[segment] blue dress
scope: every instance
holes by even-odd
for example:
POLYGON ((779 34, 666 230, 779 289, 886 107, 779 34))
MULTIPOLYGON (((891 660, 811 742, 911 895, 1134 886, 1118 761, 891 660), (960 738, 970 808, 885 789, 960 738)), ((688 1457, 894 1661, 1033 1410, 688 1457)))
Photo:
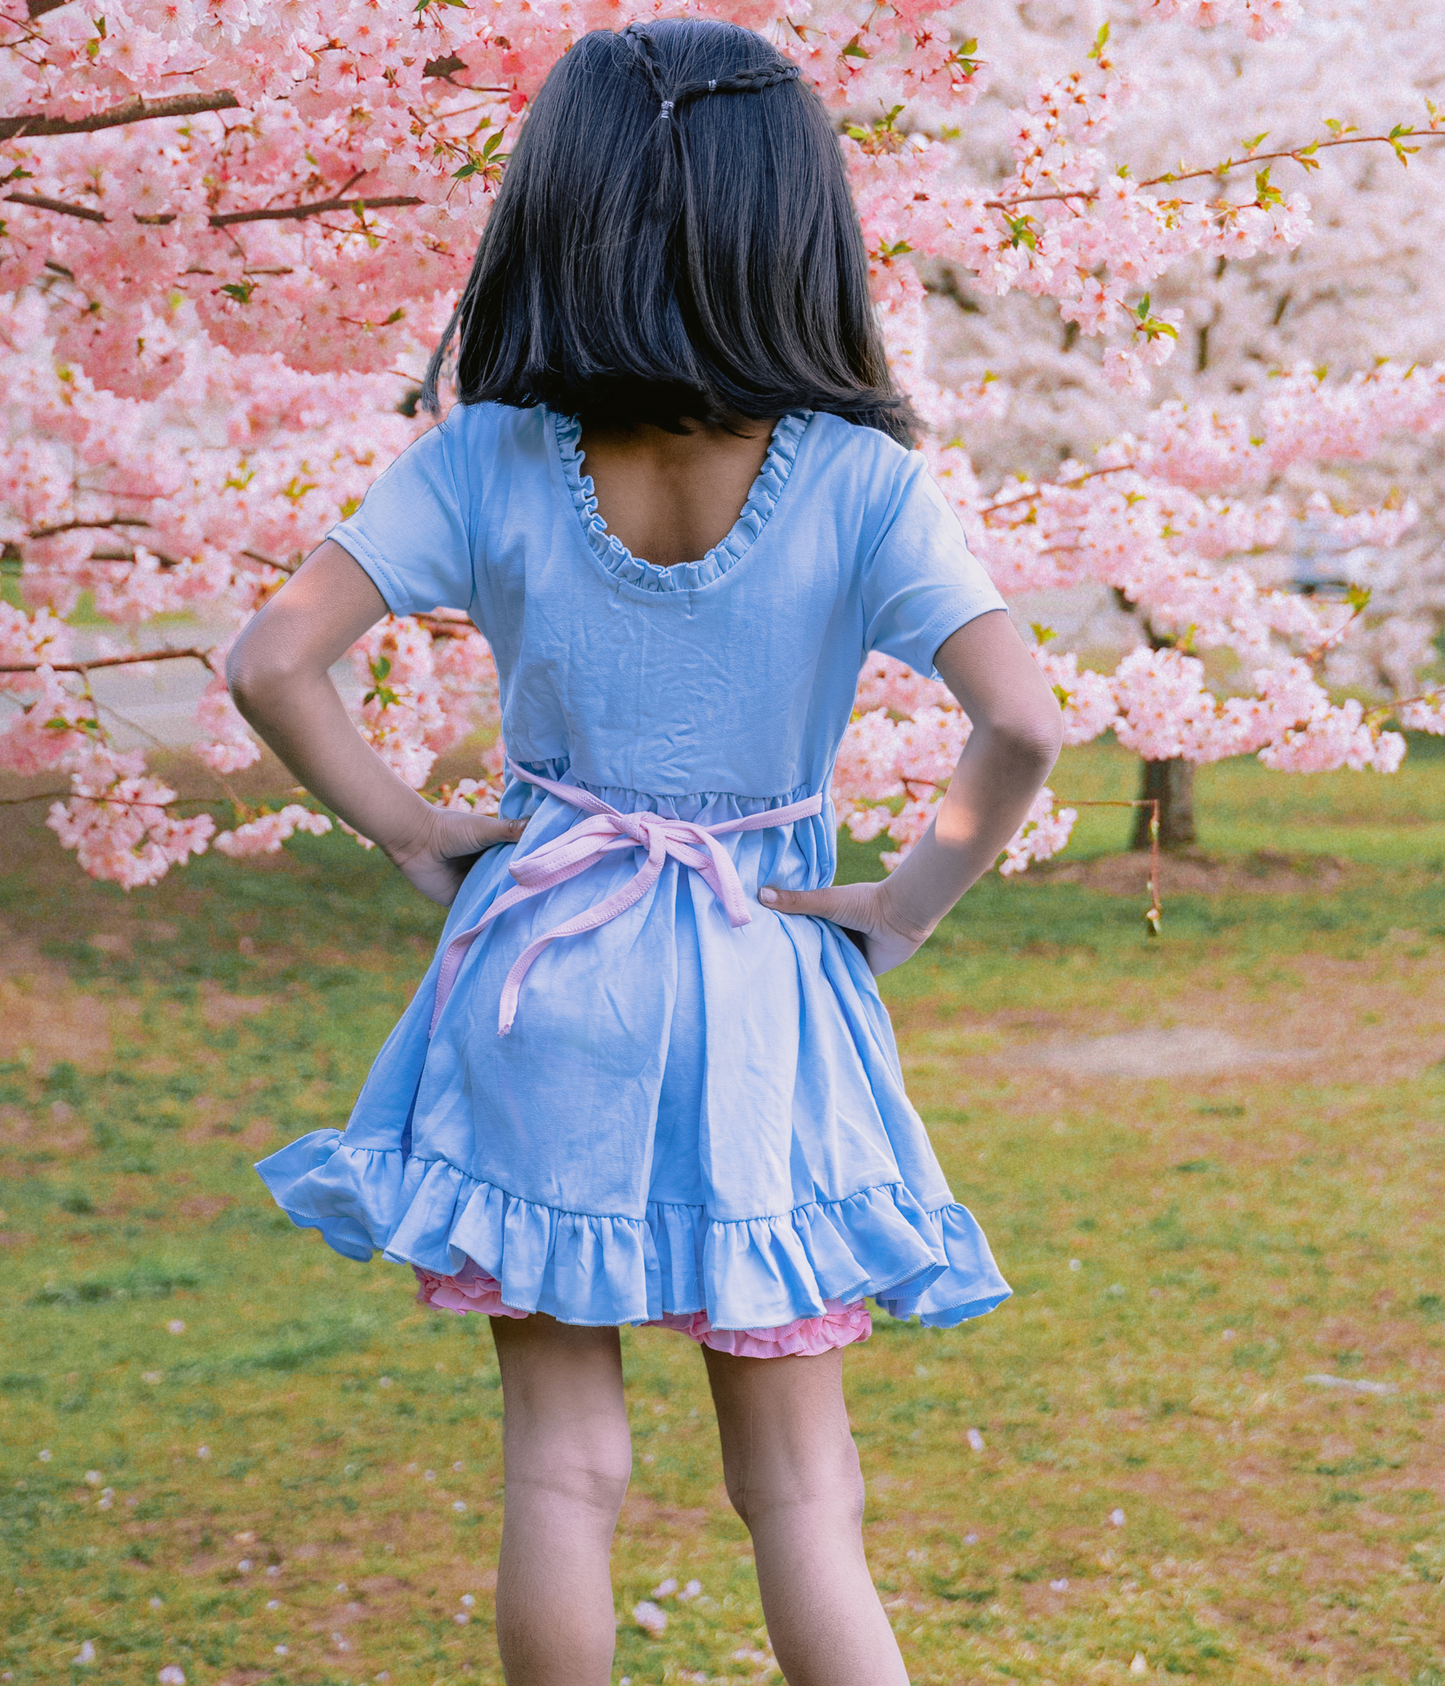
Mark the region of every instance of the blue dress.
POLYGON ((500 1283, 505 1304, 577 1324, 616 1325, 704 1311, 715 1329, 770 1328, 872 1295, 890 1313, 948 1327, 992 1309, 1010 1293, 971 1214, 954 1200, 903 1083, 891 1025, 864 957, 841 929, 822 919, 780 915, 755 900, 758 886, 825 887, 834 877, 836 824, 826 790, 865 653, 883 650, 924 674, 952 631, 1002 604, 919 454, 825 412, 783 416, 739 521, 702 560, 664 569, 634 557, 605 527, 578 448, 579 423, 545 409, 458 405, 376 479, 359 510, 329 533, 368 573, 397 616, 447 606, 468 610, 496 655, 507 754, 522 770, 589 791, 616 809, 714 824, 824 795, 821 815, 725 836, 752 917, 736 928, 699 872, 672 858, 638 904, 595 930, 551 944, 529 970, 511 1033, 498 1035, 498 1001, 507 972, 534 939, 627 886, 642 861, 629 847, 499 915, 467 950, 433 1033, 429 1033, 442 951, 514 884, 508 864, 583 822, 579 809, 513 775, 500 811, 529 821, 522 841, 481 855, 449 912, 436 959, 375 1061, 344 1132, 313 1131, 257 1165, 280 1207, 347 1257, 384 1256, 448 1276, 473 1263, 500 1283))

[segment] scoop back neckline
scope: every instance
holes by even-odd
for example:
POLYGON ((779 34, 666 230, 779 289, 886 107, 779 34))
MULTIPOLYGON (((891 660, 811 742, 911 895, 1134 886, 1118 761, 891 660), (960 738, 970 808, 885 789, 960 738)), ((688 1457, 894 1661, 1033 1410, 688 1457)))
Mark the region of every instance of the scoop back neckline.
POLYGON ((815 412, 805 410, 785 413, 776 423, 767 453, 738 518, 725 536, 699 559, 665 567, 635 556, 621 540, 610 532, 598 508, 598 500, 591 476, 584 473, 580 440, 581 418, 548 411, 563 476, 587 545, 611 576, 657 592, 693 591, 723 576, 741 560, 764 531, 792 471, 802 438, 815 412))

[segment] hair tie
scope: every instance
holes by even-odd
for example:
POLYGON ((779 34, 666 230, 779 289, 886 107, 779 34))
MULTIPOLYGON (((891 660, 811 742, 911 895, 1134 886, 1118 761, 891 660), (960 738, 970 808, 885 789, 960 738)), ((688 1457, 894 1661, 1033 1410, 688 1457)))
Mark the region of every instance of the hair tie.
POLYGON ((710 93, 716 91, 717 85, 716 79, 710 79, 708 83, 708 89, 710 93))
POLYGON ((661 102, 660 111, 660 115, 663 120, 670 119, 675 103, 672 99, 665 99, 661 102))

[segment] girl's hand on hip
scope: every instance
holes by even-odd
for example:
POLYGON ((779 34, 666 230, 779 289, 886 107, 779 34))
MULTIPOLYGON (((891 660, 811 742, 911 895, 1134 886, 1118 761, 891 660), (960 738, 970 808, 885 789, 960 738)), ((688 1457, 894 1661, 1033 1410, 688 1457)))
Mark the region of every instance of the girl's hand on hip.
POLYGON ((523 833, 526 822, 476 814, 466 810, 429 808, 421 834, 402 848, 387 850, 390 859, 417 890, 443 907, 451 905, 472 865, 483 850, 496 845, 515 843, 523 833))
POLYGON ((801 892, 766 886, 759 891, 759 901, 778 913, 822 918, 843 927, 863 953, 875 977, 904 963, 920 948, 931 931, 906 927, 890 904, 887 881, 880 883, 860 883, 801 892))

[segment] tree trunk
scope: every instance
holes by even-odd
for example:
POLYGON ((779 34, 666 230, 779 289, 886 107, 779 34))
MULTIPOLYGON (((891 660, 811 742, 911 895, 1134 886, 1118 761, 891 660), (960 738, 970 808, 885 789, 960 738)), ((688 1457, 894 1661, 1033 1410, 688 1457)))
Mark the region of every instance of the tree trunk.
MULTIPOLYGON (((1193 845, 1196 841, 1193 801, 1194 765, 1181 757, 1166 760, 1142 762, 1139 795, 1142 800, 1157 799, 1159 803, 1160 843, 1163 849, 1180 849, 1193 845)), ((1136 850, 1149 849, 1152 810, 1146 806, 1134 809, 1136 818, 1131 847, 1136 850)))

